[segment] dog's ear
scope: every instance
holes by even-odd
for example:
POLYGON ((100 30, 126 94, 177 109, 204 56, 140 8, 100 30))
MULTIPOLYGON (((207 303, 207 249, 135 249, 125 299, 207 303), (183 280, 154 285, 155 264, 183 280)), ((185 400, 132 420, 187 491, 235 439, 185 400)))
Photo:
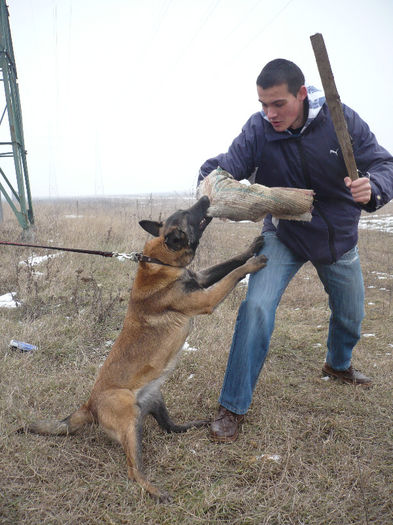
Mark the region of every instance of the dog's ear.
POLYGON ((164 225, 162 224, 164 223, 155 221, 147 220, 141 220, 140 222, 139 220, 139 225, 146 231, 157 238, 160 234, 160 228, 164 225))

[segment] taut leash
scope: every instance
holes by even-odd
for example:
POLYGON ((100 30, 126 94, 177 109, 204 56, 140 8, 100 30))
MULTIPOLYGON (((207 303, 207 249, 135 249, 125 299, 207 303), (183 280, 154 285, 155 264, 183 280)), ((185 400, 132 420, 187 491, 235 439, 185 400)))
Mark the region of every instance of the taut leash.
POLYGON ((32 244, 20 243, 5 241, 0 241, 0 245, 18 246, 45 249, 64 251, 96 255, 99 255, 105 257, 113 257, 121 259, 127 259, 136 262, 144 262, 163 265, 168 266, 172 266, 159 260, 151 257, 147 256, 140 252, 123 253, 115 252, 92 250, 51 246, 40 245, 32 244))
POLYGON ((104 256, 105 257, 113 257, 116 255, 115 252, 110 252, 91 250, 71 248, 58 247, 54 246, 48 246, 32 244, 20 243, 4 241, 0 241, 0 245, 6 245, 17 246, 37 248, 43 249, 47 249, 65 251, 84 253, 104 256))

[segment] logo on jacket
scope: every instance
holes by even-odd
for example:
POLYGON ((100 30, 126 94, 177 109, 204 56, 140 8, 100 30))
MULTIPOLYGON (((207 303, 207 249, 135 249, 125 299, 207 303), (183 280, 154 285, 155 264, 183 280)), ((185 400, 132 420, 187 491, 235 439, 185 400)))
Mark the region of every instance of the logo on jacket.
POLYGON ((330 149, 329 153, 337 156, 338 158, 338 154, 339 148, 336 149, 338 150, 334 150, 330 149))

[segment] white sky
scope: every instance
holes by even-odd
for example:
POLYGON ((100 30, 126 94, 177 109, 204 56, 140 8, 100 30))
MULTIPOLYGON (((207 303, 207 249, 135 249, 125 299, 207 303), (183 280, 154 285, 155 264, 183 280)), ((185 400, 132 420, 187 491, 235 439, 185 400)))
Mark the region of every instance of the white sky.
POLYGON ((226 150, 250 115, 260 109, 256 93, 255 80, 265 63, 274 58, 287 58, 297 63, 305 74, 307 82, 321 86, 309 37, 319 31, 324 36, 340 97, 366 120, 382 145, 392 152, 393 82, 393 0, 193 0, 8 0, 12 35, 19 81, 30 181, 33 197, 93 196, 165 192, 193 191, 199 166, 208 158, 226 150))

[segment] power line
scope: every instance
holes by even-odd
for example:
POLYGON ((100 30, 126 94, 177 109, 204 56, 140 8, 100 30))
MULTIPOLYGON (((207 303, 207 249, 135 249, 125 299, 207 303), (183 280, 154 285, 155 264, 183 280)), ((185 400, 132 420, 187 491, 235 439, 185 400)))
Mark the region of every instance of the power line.
POLYGON ((176 61, 175 62, 175 68, 179 64, 186 53, 190 48, 201 32, 212 14, 218 6, 222 0, 213 0, 210 5, 206 13, 201 20, 196 30, 193 35, 188 42, 183 48, 176 61))
POLYGON ((277 19, 288 7, 294 0, 289 0, 271 19, 267 21, 257 33, 249 39, 246 43, 239 51, 236 56, 231 57, 231 60, 226 64, 228 65, 236 61, 243 55, 245 50, 270 26, 274 23, 277 19))

